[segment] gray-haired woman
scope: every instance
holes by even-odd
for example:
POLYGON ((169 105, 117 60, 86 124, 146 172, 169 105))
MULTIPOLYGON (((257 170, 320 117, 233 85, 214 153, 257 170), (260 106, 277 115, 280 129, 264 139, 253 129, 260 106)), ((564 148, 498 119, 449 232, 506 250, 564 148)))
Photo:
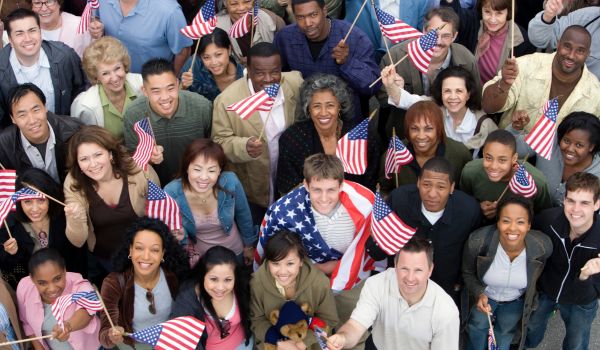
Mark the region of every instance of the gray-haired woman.
MULTIPOLYGON (((305 80, 301 88, 301 105, 304 112, 299 120, 282 134, 279 141, 279 155, 277 168, 276 185, 279 192, 285 194, 303 181, 303 166, 305 158, 316 153, 323 153, 335 155, 335 151, 338 140, 354 126, 351 122, 353 115, 352 94, 343 80, 330 74, 316 74, 305 80)), ((357 182, 373 190, 376 184, 379 164, 380 144, 377 135, 377 123, 372 121, 369 125, 367 147, 367 169, 363 175, 344 174, 346 179, 357 182)))

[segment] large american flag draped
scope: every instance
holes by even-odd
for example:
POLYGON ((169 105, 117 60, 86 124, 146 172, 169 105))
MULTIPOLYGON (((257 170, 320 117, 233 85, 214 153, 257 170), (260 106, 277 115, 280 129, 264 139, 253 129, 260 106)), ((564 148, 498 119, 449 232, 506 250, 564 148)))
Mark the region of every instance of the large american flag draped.
POLYGON ((431 61, 432 55, 432 48, 436 45, 437 41, 437 29, 433 29, 426 34, 413 41, 408 44, 408 55, 411 61, 416 68, 420 71, 425 74, 428 72, 429 65, 431 61))
POLYGON ((63 324, 64 320, 64 315, 69 306, 75 303, 85 309, 91 315, 98 311, 102 311, 103 307, 95 291, 83 291, 70 294, 67 294, 59 297, 52 303, 51 308, 52 315, 54 316, 58 324, 63 324))
POLYGON ((385 166, 385 175, 388 180, 392 177, 388 174, 397 173, 402 165, 408 164, 414 160, 413 156, 397 136, 393 136, 390 140, 388 148, 386 153, 385 166))
MULTIPOLYGON (((10 199, 15 192, 17 175, 16 174, 16 170, 6 169, 2 169, 0 172, 0 200, 6 199, 10 199)), ((14 205, 11 205, 12 208, 15 209, 14 205)), ((7 214, 2 217, 4 218, 7 214)))
POLYGON ((93 9, 97 9, 100 7, 99 0, 88 0, 86 5, 82 13, 80 21, 75 34, 82 34, 89 30, 89 28, 93 13, 93 9))
POLYGON ((421 37, 423 34, 414 28, 402 21, 396 18, 390 14, 382 10, 375 6, 375 11, 376 15, 382 34, 394 43, 397 43, 404 40, 421 37))
POLYGON ((171 230, 178 230, 182 228, 180 216, 180 210, 175 200, 166 193, 157 185, 148 179, 148 195, 146 205, 146 215, 151 218, 161 219, 171 230))
POLYGON ((516 194, 524 197, 529 198, 533 197, 537 192, 537 188, 533 177, 529 174, 525 168, 524 164, 518 166, 518 168, 509 183, 509 187, 512 192, 516 194))
POLYGON ((252 10, 246 13, 233 24, 230 29, 228 33, 230 37, 235 39, 240 38, 247 34, 251 28, 249 24, 252 18, 253 27, 258 24, 259 0, 255 0, 252 10))
POLYGON ((185 27, 180 30, 182 34, 194 40, 198 40, 203 36, 212 33, 216 27, 217 21, 215 13, 215 1, 208 0, 201 8, 200 10, 193 20, 191 25, 185 27))
POLYGON ((155 350, 195 350, 205 329, 205 324, 201 321, 191 316, 182 316, 133 333, 130 336, 137 341, 152 345, 155 350))
POLYGON ((154 137, 150 123, 149 118, 144 118, 134 124, 134 130, 138 137, 138 144, 134 153, 132 157, 136 164, 145 171, 148 169, 148 165, 151 158, 152 153, 154 146, 155 141, 154 137))
POLYGON ((240 116, 242 120, 246 120, 256 111, 270 111, 273 105, 281 84, 273 84, 256 93, 237 102, 226 107, 226 111, 234 111, 240 116))
POLYGON ((38 199, 42 199, 46 198, 45 195, 35 190, 28 187, 24 187, 16 192, 11 196, 12 201, 15 202, 25 200, 38 199))
POLYGON ((558 104, 558 98, 554 98, 548 101, 547 101, 543 108, 543 113, 525 139, 525 142, 536 152, 545 159, 550 160, 556 132, 556 121, 559 109, 558 104))
POLYGON ((283 228, 299 235, 310 259, 315 263, 322 263, 334 260, 338 263, 331 277, 331 289, 336 290, 347 290, 368 277, 374 268, 374 261, 366 252, 365 243, 369 235, 372 205, 374 200, 374 194, 362 185, 348 181, 344 181, 340 195, 340 201, 351 217, 356 229, 354 239, 344 254, 328 246, 317 229, 308 192, 304 185, 288 193, 270 206, 261 225, 258 244, 255 255, 255 271, 259 267, 264 256, 264 248, 268 239, 283 228))
POLYGON ((389 207, 384 201, 380 194, 376 193, 373 211, 373 218, 371 224, 371 232, 375 241, 381 249, 389 255, 393 255, 399 251, 412 237, 415 233, 416 229, 411 227, 403 222, 389 207))
POLYGON ((361 175, 365 173, 367 165, 367 143, 369 118, 365 119, 340 139, 337 144, 336 149, 336 156, 342 161, 345 173, 361 175))

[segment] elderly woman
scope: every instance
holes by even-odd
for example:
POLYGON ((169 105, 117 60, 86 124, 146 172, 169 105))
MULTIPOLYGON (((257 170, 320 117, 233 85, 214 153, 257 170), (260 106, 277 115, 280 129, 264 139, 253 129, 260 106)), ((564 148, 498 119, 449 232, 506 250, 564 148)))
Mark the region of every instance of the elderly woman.
POLYGON ((552 253, 551 239, 541 232, 530 229, 533 216, 533 207, 531 202, 526 198, 509 195, 498 204, 497 225, 480 228, 471 234, 465 247, 462 268, 464 281, 470 296, 477 303, 472 307, 468 320, 468 337, 467 350, 481 350, 487 347, 489 323, 487 315, 494 316, 494 333, 499 350, 508 350, 519 325, 521 325, 521 340, 518 349, 523 349, 526 337, 528 320, 534 307, 537 292, 536 283, 543 270, 546 260, 552 253))
POLYGON ((70 241, 80 248, 85 242, 91 254, 88 262, 90 266, 90 277, 96 285, 101 285, 103 279, 112 269, 110 258, 122 245, 128 227, 139 217, 145 215, 148 186, 148 178, 159 185, 158 177, 150 166, 147 173, 140 169, 117 141, 107 130, 97 126, 85 126, 69 140, 68 165, 70 170, 64 183, 65 203, 65 212, 67 221, 66 234, 70 241))
MULTIPOLYGON (((468 149, 472 150, 475 157, 490 132, 497 129, 497 124, 480 109, 480 99, 477 89, 475 80, 470 72, 461 66, 451 66, 440 72, 434 81, 431 91, 433 99, 440 107, 444 116, 444 127, 447 137, 464 144, 468 149)), ((404 81, 402 77, 398 75, 391 65, 382 70, 382 79, 389 96, 389 103, 399 108, 407 109, 418 101, 429 100, 429 97, 411 94, 403 89, 404 81)))
POLYGON ((61 41, 75 50, 80 57, 82 56, 86 47, 90 44, 93 39, 99 39, 103 34, 103 24, 96 18, 92 19, 89 30, 81 34, 77 34, 77 29, 80 23, 81 18, 70 13, 61 11, 63 0, 31 0, 31 8, 39 17, 43 40, 61 41))
MULTIPOLYGON (((271 16, 261 9, 258 10, 258 24, 254 27, 253 37, 251 31, 239 38, 232 38, 232 46, 234 55, 238 62, 245 64, 247 53, 251 46, 260 42, 273 42, 274 36, 277 29, 274 21, 271 16), (252 35, 252 43, 250 41, 252 35)), ((233 24, 247 13, 252 10, 254 3, 252 0, 224 0, 225 9, 219 12, 217 16, 217 26, 228 33, 233 24)), ((251 19, 251 15, 248 18, 248 25, 250 25, 251 19)))
MULTIPOLYGON (((308 156, 319 153, 335 155, 338 140, 353 127, 351 123, 354 113, 352 102, 353 98, 345 82, 338 77, 327 74, 316 74, 305 80, 301 88, 301 94, 302 118, 283 132, 279 140, 279 154, 276 181, 277 189, 281 194, 285 194, 302 182, 304 161, 308 156)), ((380 153, 380 145, 375 122, 369 124, 367 147, 367 169, 363 175, 344 174, 345 179, 357 182, 373 190, 376 186, 378 170, 378 160, 380 153)))
POLYGON ((86 91, 78 95, 71 105, 71 116, 80 120, 87 125, 97 125, 105 128, 118 139, 123 139, 123 118, 126 108, 132 100, 141 95, 142 79, 141 75, 129 73, 130 59, 127 50, 119 40, 111 37, 103 37, 95 42, 86 49, 83 58, 83 67, 89 79, 94 85, 86 91))
POLYGON ((125 332, 132 333, 156 325, 169 319, 173 302, 178 292, 179 284, 178 278, 185 278, 189 270, 185 255, 166 225, 161 220, 144 217, 135 221, 128 231, 123 242, 113 259, 115 271, 109 274, 102 285, 101 294, 109 314, 115 326, 113 329, 105 313, 101 314, 101 326, 99 334, 100 343, 106 348, 131 349, 144 350, 153 348, 149 345, 136 343, 132 338, 125 337, 125 332))

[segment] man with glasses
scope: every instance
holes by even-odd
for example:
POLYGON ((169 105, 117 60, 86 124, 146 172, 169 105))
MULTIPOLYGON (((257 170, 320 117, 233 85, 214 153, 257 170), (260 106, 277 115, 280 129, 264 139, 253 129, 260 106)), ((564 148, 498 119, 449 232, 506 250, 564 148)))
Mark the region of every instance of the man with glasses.
POLYGON ((39 87, 46 97, 46 108, 51 112, 61 115, 69 115, 71 103, 78 94, 87 88, 87 82, 83 73, 79 56, 73 49, 61 42, 42 40, 40 24, 40 19, 36 13, 27 9, 17 9, 7 16, 5 23, 10 45, 0 50, 0 127, 7 126, 9 119, 5 116, 9 107, 7 101, 8 91, 19 84, 32 83, 39 87))

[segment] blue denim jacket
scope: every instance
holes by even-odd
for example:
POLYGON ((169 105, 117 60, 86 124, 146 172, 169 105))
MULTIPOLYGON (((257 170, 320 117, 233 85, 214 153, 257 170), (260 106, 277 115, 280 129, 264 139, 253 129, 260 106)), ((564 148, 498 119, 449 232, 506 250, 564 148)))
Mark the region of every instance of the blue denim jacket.
MULTIPOLYGON (((219 185, 223 190, 218 190, 218 216, 223 229, 228 234, 233 226, 234 220, 238 227, 244 246, 252 246, 257 239, 257 231, 253 226, 251 214, 249 206, 242 185, 235 174, 229 171, 225 171, 220 174, 219 181, 219 185)), ((195 241, 195 221, 183 190, 181 179, 175 179, 168 184, 164 189, 179 205, 182 218, 182 223, 185 233, 184 239, 179 243, 187 244, 187 239, 191 236, 195 241)))

